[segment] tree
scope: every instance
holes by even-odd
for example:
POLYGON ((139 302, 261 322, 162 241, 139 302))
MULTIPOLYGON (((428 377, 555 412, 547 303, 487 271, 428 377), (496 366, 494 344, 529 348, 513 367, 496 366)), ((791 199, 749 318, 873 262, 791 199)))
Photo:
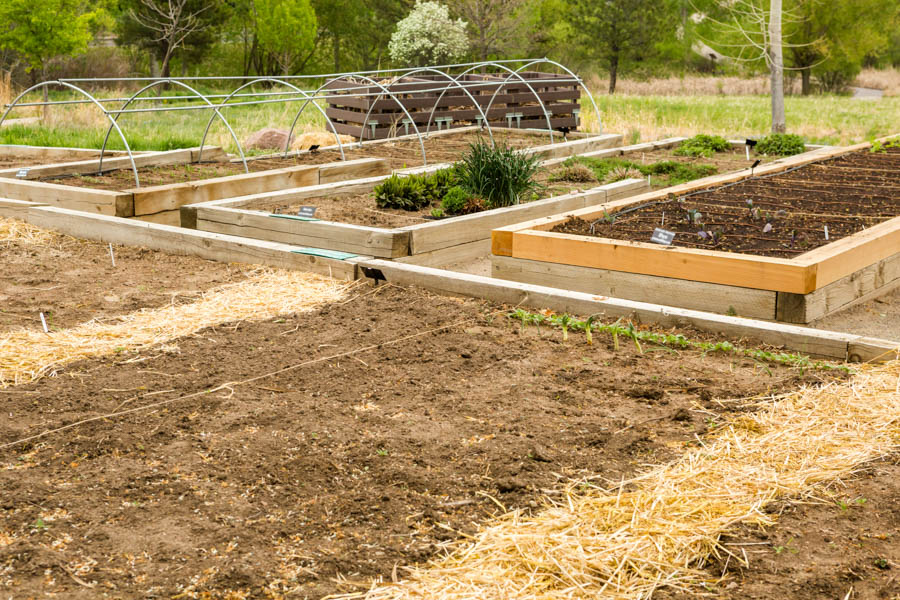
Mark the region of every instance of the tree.
POLYGON ((491 54, 501 53, 508 48, 510 43, 516 36, 516 29, 518 22, 518 12, 524 4, 524 0, 457 0, 456 9, 460 15, 467 19, 473 34, 474 41, 472 45, 479 60, 486 61, 491 54))
POLYGON ((816 73, 826 89, 837 89, 850 82, 859 71, 865 59, 884 51, 890 46, 890 34, 897 29, 900 6, 895 0, 855 0, 851 2, 840 0, 790 0, 791 11, 798 17, 793 23, 787 23, 785 37, 795 42, 787 47, 791 68, 801 72, 802 94, 810 94, 812 74, 816 73))
MULTIPOLYGON (((71 56, 84 52, 92 36, 92 27, 101 16, 102 9, 88 11, 83 1, 75 0, 1 0, 0 5, 0 48, 15 51, 27 62, 26 70, 31 74, 33 83, 37 83, 38 76, 44 77, 48 60, 61 55, 71 56)), ((43 99, 47 100, 47 90, 45 86, 43 99)))
POLYGON ((317 18, 309 0, 253 0, 255 23, 255 36, 258 47, 258 57, 257 72, 262 75, 273 75, 278 74, 289 75, 297 73, 311 56, 316 44, 317 34, 317 18))
POLYGON ((148 48, 161 63, 161 77, 169 77, 171 60, 178 48, 196 51, 208 48, 214 41, 213 29, 226 19, 226 6, 219 0, 122 0, 123 13, 119 25, 119 43, 148 48))
POLYGON ((340 72, 342 63, 346 63, 346 56, 342 62, 342 40, 355 35, 366 35, 360 30, 360 25, 366 23, 360 19, 365 15, 366 9, 362 0, 314 0, 313 4, 319 27, 319 35, 330 39, 331 45, 331 55, 334 73, 340 72))
MULTIPOLYGON (((771 99, 772 133, 781 133, 786 131, 786 120, 784 100, 784 81, 783 0, 717 0, 717 8, 720 12, 721 17, 708 14, 704 16, 727 38, 723 41, 709 43, 733 50, 730 54, 725 52, 732 60, 750 63, 762 63, 766 65, 770 74, 771 90, 771 99)), ((796 18, 791 15, 790 22, 797 22, 796 18)))
POLYGON ((457 61, 464 56, 468 49, 468 41, 465 30, 467 23, 461 19, 451 20, 447 6, 433 1, 418 2, 409 15, 398 23, 388 46, 390 56, 394 61, 408 65, 422 66, 430 64, 438 64, 457 61))
POLYGON ((654 43, 659 41, 663 16, 660 3, 654 0, 574 0, 572 7, 572 19, 576 24, 576 35, 581 42, 589 59, 597 60, 609 71, 609 93, 614 94, 620 68, 624 62, 643 60, 654 52, 654 43))

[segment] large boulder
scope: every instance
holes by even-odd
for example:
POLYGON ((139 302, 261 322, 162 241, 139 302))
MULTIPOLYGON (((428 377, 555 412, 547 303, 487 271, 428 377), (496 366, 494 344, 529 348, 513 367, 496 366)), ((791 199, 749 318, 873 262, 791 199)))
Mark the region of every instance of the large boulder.
POLYGON ((244 142, 244 149, 274 149, 279 150, 284 149, 288 138, 288 131, 274 128, 265 128, 251 134, 244 142))

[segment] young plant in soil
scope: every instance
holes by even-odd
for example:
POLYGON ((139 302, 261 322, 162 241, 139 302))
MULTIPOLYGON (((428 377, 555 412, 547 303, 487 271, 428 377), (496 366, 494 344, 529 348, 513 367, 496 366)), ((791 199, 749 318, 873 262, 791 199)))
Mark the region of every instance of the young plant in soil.
POLYGON ((794 134, 774 133, 766 136, 756 145, 756 152, 759 154, 769 155, 788 156, 799 154, 805 151, 805 141, 799 136, 794 134))
POLYGON ((481 140, 470 145, 457 167, 460 187, 473 196, 483 199, 487 209, 517 205, 529 194, 539 191, 539 185, 535 180, 541 160, 539 156, 528 156, 510 147, 499 144, 493 147, 481 140))
POLYGON ((722 152, 730 149, 730 145, 726 139, 720 136, 709 135, 705 134, 700 134, 682 142, 674 152, 678 156, 705 157, 711 157, 717 152, 722 152))

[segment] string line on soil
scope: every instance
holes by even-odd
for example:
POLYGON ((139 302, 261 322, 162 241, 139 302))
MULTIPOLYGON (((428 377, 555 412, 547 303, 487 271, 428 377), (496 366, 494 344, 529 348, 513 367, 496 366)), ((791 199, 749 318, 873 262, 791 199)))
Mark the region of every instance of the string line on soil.
POLYGON ((151 309, 143 309, 107 320, 93 320, 73 328, 52 331, 48 333, 33 329, 18 329, 0 335, 0 387, 35 381, 62 365, 81 359, 114 354, 133 348, 145 348, 185 336, 204 328, 228 322, 265 319, 280 315, 311 310, 321 304, 343 299, 350 286, 319 275, 289 271, 263 269, 239 282, 222 286, 204 293, 194 302, 151 309))
POLYGON ((161 401, 122 411, 99 415, 11 442, 0 445, 0 450, 32 441, 89 423, 144 411, 182 401, 245 385, 311 365, 347 357, 351 357, 357 354, 388 346, 395 345, 419 337, 432 334, 443 330, 453 328, 474 320, 479 317, 471 317, 435 328, 400 337, 389 341, 372 344, 352 350, 310 360, 237 382, 225 382, 213 388, 174 398, 161 401))
POLYGON ((747 565, 746 556, 723 545, 720 537, 738 523, 772 526, 776 518, 763 510, 775 500, 800 497, 820 500, 829 493, 828 485, 858 470, 860 466, 900 450, 900 359, 879 366, 867 365, 849 382, 802 388, 762 404, 758 412, 742 414, 723 424, 680 459, 605 490, 586 480, 565 487, 564 494, 544 497, 544 509, 530 514, 516 510, 483 526, 474 538, 455 542, 446 555, 425 566, 409 568, 410 577, 396 585, 374 581, 369 591, 339 595, 332 598, 382 600, 504 598, 510 600, 555 600, 561 598, 648 598, 658 589, 665 586, 688 594, 699 591, 699 586, 719 583, 722 579, 703 570, 711 558, 747 565))

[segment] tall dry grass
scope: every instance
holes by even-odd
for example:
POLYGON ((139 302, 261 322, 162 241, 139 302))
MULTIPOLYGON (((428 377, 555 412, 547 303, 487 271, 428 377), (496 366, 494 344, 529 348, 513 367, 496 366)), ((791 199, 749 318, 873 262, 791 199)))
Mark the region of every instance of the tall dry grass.
POLYGON ((854 84, 859 87, 869 88, 882 90, 885 96, 900 96, 900 69, 893 67, 881 69, 867 68, 863 70, 857 77, 854 84))
MULTIPOLYGON (((770 84, 768 77, 762 76, 747 78, 732 76, 708 76, 691 75, 679 77, 675 76, 645 80, 621 79, 617 81, 616 94, 640 96, 740 96, 765 95, 769 94, 770 84)), ((594 76, 586 81, 589 88, 596 93, 601 93, 608 89, 608 79, 598 76, 594 76)), ((800 82, 787 80, 785 84, 786 94, 800 94, 800 82)))

